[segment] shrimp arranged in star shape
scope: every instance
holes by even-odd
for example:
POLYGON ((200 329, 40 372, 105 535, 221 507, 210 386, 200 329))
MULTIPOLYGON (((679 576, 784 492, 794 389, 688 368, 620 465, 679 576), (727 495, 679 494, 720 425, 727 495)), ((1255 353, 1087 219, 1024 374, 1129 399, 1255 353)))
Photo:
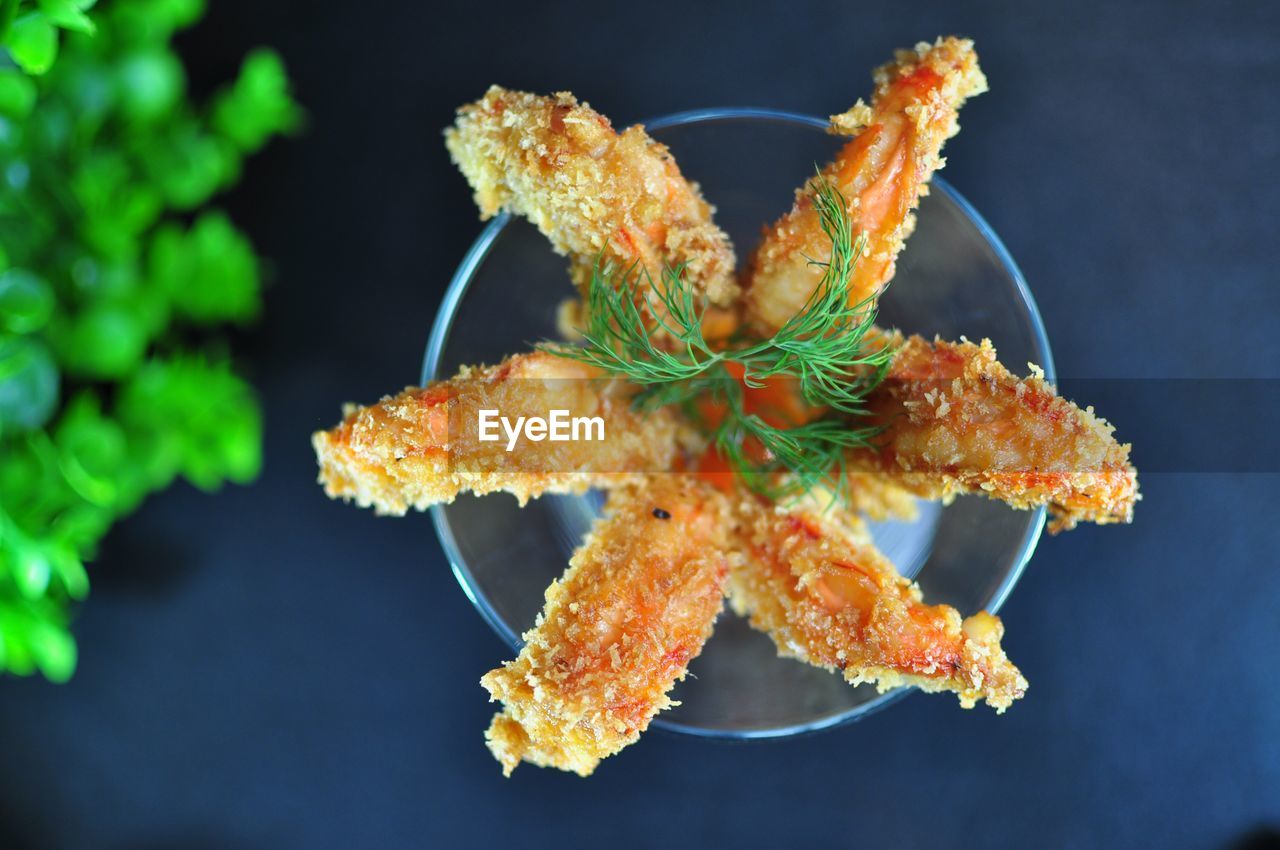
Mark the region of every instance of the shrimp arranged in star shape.
MULTIPOLYGON (((1037 373, 1020 379, 999 363, 989 342, 932 340, 875 328, 871 337, 894 350, 881 381, 866 399, 868 413, 882 430, 876 445, 847 451, 848 500, 842 509, 819 509, 814 496, 782 502, 752 491, 724 465, 680 408, 637 409, 638 387, 592 366, 545 351, 514 354, 498 365, 466 367, 454 377, 347 410, 342 424, 312 436, 326 493, 391 515, 449 502, 462 493, 510 492, 522 504, 543 494, 606 490, 605 510, 546 596, 546 605, 515 659, 483 676, 482 685, 500 705, 485 740, 507 775, 522 761, 589 775, 602 760, 636 741, 656 715, 673 704, 668 694, 710 637, 724 599, 787 656, 884 689, 907 685, 954 693, 966 708, 983 700, 1001 713, 1026 692, 1028 682, 1002 649, 1003 624, 992 614, 929 604, 876 547, 860 516, 910 516, 916 498, 945 500, 973 492, 1020 508, 1048 506, 1058 531, 1082 522, 1130 522, 1138 496, 1136 473, 1106 421, 1060 397, 1037 373), (523 441, 514 452, 484 441, 475 426, 482 407, 522 416, 555 408, 602 419, 607 440, 559 443, 523 441)), ((485 218, 504 210, 530 219, 567 258, 583 311, 593 272, 602 261, 659 275, 668 268, 684 268, 682 282, 714 309, 722 333, 767 338, 805 306, 823 276, 811 261, 829 251, 814 204, 814 181, 798 189, 792 209, 766 229, 740 280, 735 279, 733 250, 697 186, 685 178, 668 150, 636 126, 617 133, 606 118, 565 92, 546 97, 494 87, 461 110, 445 141, 485 218)), ((840 191, 864 251, 849 280, 849 303, 871 305, 888 284, 946 140, 958 131, 958 111, 987 86, 970 41, 949 36, 902 51, 875 73, 873 97, 832 118, 831 131, 851 138, 820 176, 840 191)), ((797 426, 819 415, 784 384, 746 387, 747 405, 785 411, 797 426)))

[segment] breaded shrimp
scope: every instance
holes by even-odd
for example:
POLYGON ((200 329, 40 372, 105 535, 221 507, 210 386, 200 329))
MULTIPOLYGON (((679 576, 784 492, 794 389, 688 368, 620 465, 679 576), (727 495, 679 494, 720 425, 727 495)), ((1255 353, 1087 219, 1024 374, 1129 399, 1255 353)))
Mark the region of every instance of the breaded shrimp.
POLYGON ((847 456, 850 469, 887 474, 896 483, 919 496, 932 499, 949 499, 959 493, 980 493, 1022 509, 1047 505, 1054 516, 1051 531, 1070 529, 1080 520, 1098 523, 1130 522, 1138 498, 1137 473, 1128 460, 1130 445, 1116 442, 1112 427, 1089 408, 1081 409, 1058 395, 1034 366, 1032 376, 1021 380, 998 362, 991 343, 929 341, 914 335, 901 342, 886 378, 867 400, 869 408, 884 427, 880 451, 858 450, 847 456))
POLYGON ((514 494, 521 504, 544 493, 582 492, 590 487, 618 484, 635 474, 670 469, 676 456, 676 420, 670 411, 636 412, 629 403, 637 387, 603 375, 595 368, 543 352, 512 356, 496 367, 464 367, 455 378, 422 388, 411 388, 366 408, 349 408, 341 425, 312 435, 326 494, 374 507, 378 513, 401 515, 410 507, 419 509, 452 501, 461 491, 483 494, 502 490, 514 494), (584 439, 531 441, 522 437, 513 451, 507 451, 508 435, 491 422, 485 434, 499 433, 497 441, 481 441, 479 411, 491 409, 514 424, 519 416, 547 418, 553 410, 565 411, 565 417, 600 417, 604 439, 584 439))
POLYGON ((919 515, 916 495, 904 487, 892 477, 876 472, 846 471, 844 496, 849 509, 872 520, 881 521, 887 520, 914 521, 919 515))
POLYGON ((550 240, 556 251, 569 257, 571 274, 584 297, 595 265, 602 258, 624 271, 638 263, 656 277, 665 266, 685 265, 685 281, 715 304, 728 304, 736 295, 733 249, 728 238, 712 221, 713 208, 703 199, 697 186, 684 178, 667 148, 652 139, 639 124, 617 133, 606 118, 566 92, 547 97, 492 86, 480 101, 460 108, 456 124, 445 132, 447 150, 472 187, 483 219, 505 209, 530 219, 550 240))
POLYGON ((731 607, 772 638, 781 654, 841 673, 850 683, 875 682, 881 691, 902 685, 915 685, 926 691, 954 691, 966 709, 982 698, 1000 713, 1024 694, 1028 684, 1000 647, 1003 626, 998 618, 984 612, 963 619, 951 606, 922 604, 918 587, 902 577, 873 544, 857 518, 837 511, 773 505, 753 494, 743 493, 736 505, 736 536, 744 556, 734 560, 728 584, 731 607))
POLYGON ((588 776, 602 759, 635 742, 658 712, 674 704, 667 693, 685 674, 688 663, 700 653, 720 609, 728 565, 724 537, 728 525, 725 498, 686 475, 667 474, 610 491, 602 518, 575 554, 565 575, 548 589, 544 609, 517 659, 485 675, 480 683, 503 705, 486 734, 488 745, 508 776, 522 760, 588 776))
MULTIPOLYGON (((821 173, 845 196, 853 229, 866 235, 864 250, 848 284, 851 305, 877 295, 893 275, 896 257, 914 226, 914 211, 934 171, 944 163, 939 154, 945 141, 958 131, 957 112, 968 97, 984 92, 987 87, 970 40, 949 37, 896 52, 895 61, 874 71, 875 90, 870 108, 860 101, 845 113, 831 117, 831 132, 854 136, 821 173)), ((810 259, 826 260, 831 251, 830 241, 822 231, 813 202, 814 180, 798 191, 793 209, 765 231, 764 239, 753 255, 743 297, 748 325, 768 337, 801 309, 821 279, 822 270, 810 264, 810 259)))
MULTIPOLYGON (((873 440, 879 448, 851 450, 846 456, 849 504, 874 519, 914 516, 912 496, 948 501, 961 492, 983 494, 1022 509, 1047 506, 1054 516, 1050 531, 1068 530, 1081 520, 1102 524, 1131 521, 1138 494, 1136 471, 1128 461, 1130 446, 1116 442, 1110 423, 1060 397, 1033 366, 1033 376, 1021 380, 999 363, 990 341, 954 343, 877 330, 869 345, 888 345, 896 349, 885 378, 866 399, 870 420, 858 419, 858 425, 878 425, 884 430, 873 440)), ((775 379, 744 389, 744 408, 778 427, 796 427, 830 412, 806 405, 794 380, 775 379)))

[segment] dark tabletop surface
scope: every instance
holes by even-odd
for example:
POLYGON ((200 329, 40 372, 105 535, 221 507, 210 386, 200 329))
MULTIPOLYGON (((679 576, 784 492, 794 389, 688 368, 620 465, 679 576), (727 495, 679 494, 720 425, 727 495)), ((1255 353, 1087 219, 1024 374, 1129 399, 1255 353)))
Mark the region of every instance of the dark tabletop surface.
MULTIPOLYGON (((508 654, 457 588, 425 516, 393 521, 326 500, 316 485, 308 432, 333 421, 343 400, 367 400, 416 380, 427 329, 451 272, 480 226, 438 135, 456 107, 494 82, 541 91, 570 88, 621 123, 693 107, 743 103, 827 115, 868 91, 868 71, 895 47, 950 31, 975 37, 993 91, 968 105, 944 175, 985 214, 1021 265, 1045 316, 1061 375, 1085 378, 1276 378, 1280 349, 1275 227, 1280 220, 1280 5, 1075 2, 1070 13, 1024 4, 684 4, 603 5, 260 2, 223 0, 181 42, 197 92, 231 75, 246 49, 265 42, 281 49, 311 118, 307 133, 258 157, 225 204, 275 266, 264 322, 237 349, 265 401, 266 465, 258 483, 208 496, 178 485, 116 529, 92 569, 94 591, 78 622, 80 672, 65 688, 34 680, 0 680, 0 847, 135 848, 319 848, 518 845, 957 846, 1267 846, 1280 815, 1280 625, 1273 475, 1179 470, 1175 458, 1144 478, 1137 523, 1046 539, 1004 611, 1007 649, 1033 682, 1028 697, 1003 716, 917 695, 864 723, 793 741, 729 746, 655 732, 587 780, 526 767, 504 781, 481 741, 491 710, 476 679, 508 654)), ((1175 405, 1135 430, 1104 408, 1141 450, 1230 437, 1232 416, 1187 417, 1175 405)))

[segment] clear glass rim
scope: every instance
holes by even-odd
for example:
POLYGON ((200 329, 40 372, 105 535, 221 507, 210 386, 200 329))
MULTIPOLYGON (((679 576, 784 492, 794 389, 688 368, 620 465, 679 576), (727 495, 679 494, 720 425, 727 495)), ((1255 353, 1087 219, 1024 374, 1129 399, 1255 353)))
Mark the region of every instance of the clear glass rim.
MULTIPOLYGON (((457 313, 476 273, 512 216, 504 212, 492 219, 469 248, 452 277, 433 322, 423 360, 420 380, 422 384, 436 379, 457 313)), ((997 234, 970 202, 945 180, 935 174, 930 186, 953 201, 987 242, 1016 289, 1030 322, 1036 356, 1048 382, 1056 383, 1056 373, 1047 332, 1035 300, 1017 264, 997 234)), ((915 689, 903 686, 849 710, 803 723, 758 730, 713 730, 655 718, 652 727, 680 734, 712 739, 741 741, 790 737, 817 732, 852 723, 890 706, 915 689)), ((718 107, 679 112, 642 122, 651 131, 692 124, 728 121, 759 121, 805 127, 826 131, 829 121, 823 118, 781 110, 750 107, 718 107)), ((431 508, 432 521, 452 571, 464 593, 491 628, 517 652, 522 644, 519 634, 506 625, 486 599, 476 592, 476 583, 445 516, 444 505, 431 508)), ((1016 561, 986 602, 985 609, 996 614, 1008 598, 1034 552, 1045 526, 1045 508, 1031 512, 1016 561)))

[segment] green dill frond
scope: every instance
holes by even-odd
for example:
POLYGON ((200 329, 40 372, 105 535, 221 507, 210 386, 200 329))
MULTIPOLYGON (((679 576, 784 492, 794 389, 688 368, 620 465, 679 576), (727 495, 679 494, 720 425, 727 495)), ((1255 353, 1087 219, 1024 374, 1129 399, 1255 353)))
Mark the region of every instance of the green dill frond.
POLYGON ((767 343, 763 358, 745 364, 748 368, 747 382, 785 374, 798 379, 802 395, 809 404, 829 407, 847 414, 861 414, 866 394, 881 380, 894 354, 890 346, 867 340, 876 318, 875 297, 849 304, 849 281, 865 247, 865 237, 853 235, 843 196, 829 181, 821 180, 815 185, 814 204, 821 226, 833 246, 828 262, 809 261, 825 270, 821 280, 800 311, 787 321, 767 343))
POLYGON ((824 487, 841 499, 845 490, 844 455, 850 449, 870 446, 879 428, 853 426, 852 419, 866 414, 865 399, 887 372, 895 351, 874 329, 876 314, 874 297, 850 305, 849 281, 866 245, 863 235, 854 234, 844 198, 828 180, 817 178, 813 200, 821 226, 832 245, 827 262, 810 261, 824 269, 821 280, 800 311, 769 338, 715 348, 701 331, 706 298, 684 282, 684 267, 664 268, 656 279, 639 263, 622 271, 598 261, 589 285, 586 326, 580 329, 583 344, 543 343, 539 349, 596 367, 641 386, 636 403, 650 408, 672 404, 691 408, 699 397, 713 396, 727 406, 723 420, 708 435, 729 464, 754 489, 778 499, 824 487), (743 386, 758 388, 775 379, 795 380, 806 404, 832 411, 825 418, 790 428, 778 428, 745 409, 743 386), (741 383, 725 367, 731 363, 741 367, 741 383), (767 460, 751 458, 756 446, 767 460))
POLYGON ((598 262, 589 285, 587 327, 579 329, 583 344, 544 343, 538 348, 557 355, 593 365, 643 386, 687 381, 698 376, 725 359, 726 353, 713 351, 702 334, 701 319, 706 304, 683 281, 684 267, 665 268, 655 282, 648 270, 637 264, 620 274, 611 266, 598 262))

